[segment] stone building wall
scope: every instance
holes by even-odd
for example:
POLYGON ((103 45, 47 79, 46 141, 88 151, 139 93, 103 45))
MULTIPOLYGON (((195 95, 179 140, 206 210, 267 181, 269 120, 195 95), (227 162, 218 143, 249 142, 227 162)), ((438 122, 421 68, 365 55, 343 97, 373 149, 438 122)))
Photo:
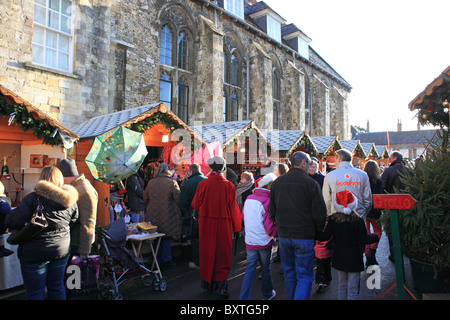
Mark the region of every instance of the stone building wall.
POLYGON ((348 98, 351 88, 312 48, 308 61, 293 52, 290 48, 271 39, 250 20, 243 21, 232 16, 212 2, 197 0, 75 0, 75 21, 73 59, 73 73, 66 73, 32 65, 32 51, 34 4, 32 0, 13 0, 0 4, 0 83, 56 118, 71 128, 94 116, 143 105, 158 102, 161 75, 167 75, 172 83, 172 110, 176 111, 178 82, 183 81, 189 88, 189 114, 188 125, 199 121, 206 123, 223 122, 223 93, 225 89, 235 92, 239 102, 238 120, 251 118, 261 130, 272 130, 274 101, 272 95, 273 73, 276 69, 280 75, 279 129, 306 129, 312 135, 339 135, 342 140, 350 138, 350 127, 348 121, 348 98), (160 64, 160 48, 161 30, 168 23, 176 35, 184 30, 188 37, 189 65, 185 68, 160 64), (237 52, 240 68, 238 86, 224 84, 223 53, 237 52))
POLYGON ((110 15, 111 1, 103 0, 78 0, 74 9, 76 18, 74 22, 75 45, 73 51, 73 73, 62 72, 33 64, 32 55, 33 26, 34 16, 34 1, 24 1, 12 0, 0 2, 0 83, 40 109, 59 120, 69 128, 93 116, 109 112, 108 89, 109 59, 103 59, 109 56, 110 48, 109 42, 110 34, 110 15))

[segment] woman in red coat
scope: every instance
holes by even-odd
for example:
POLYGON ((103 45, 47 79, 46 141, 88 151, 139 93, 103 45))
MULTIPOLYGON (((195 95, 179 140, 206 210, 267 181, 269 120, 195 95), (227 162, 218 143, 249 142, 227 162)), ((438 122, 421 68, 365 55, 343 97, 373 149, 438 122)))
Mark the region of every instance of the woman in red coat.
POLYGON ((231 267, 232 251, 232 238, 233 232, 237 232, 241 230, 242 219, 239 208, 236 201, 236 193, 235 186, 225 178, 222 174, 226 169, 225 161, 222 157, 216 156, 208 160, 208 164, 212 171, 208 176, 208 178, 200 182, 191 205, 198 212, 199 226, 199 240, 200 270, 202 285, 210 293, 219 288, 220 295, 225 298, 228 298, 227 279, 231 267))

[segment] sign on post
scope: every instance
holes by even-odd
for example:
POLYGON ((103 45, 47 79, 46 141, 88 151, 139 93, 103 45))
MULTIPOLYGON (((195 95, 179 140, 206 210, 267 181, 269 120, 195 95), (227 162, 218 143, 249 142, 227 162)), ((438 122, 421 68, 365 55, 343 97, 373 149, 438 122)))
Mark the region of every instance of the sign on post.
POLYGON ((412 208, 417 202, 411 195, 407 194, 373 194, 373 209, 389 209, 404 210, 408 210, 412 208))
POLYGON ((410 194, 373 194, 373 209, 390 209, 391 227, 393 244, 396 275, 396 283, 387 290, 387 291, 377 298, 377 300, 379 299, 392 289, 397 287, 398 299, 404 300, 405 296, 405 291, 409 293, 415 300, 416 298, 409 288, 405 285, 405 277, 403 259, 403 255, 401 247, 401 240, 399 223, 398 212, 397 210, 410 210, 417 202, 410 194))

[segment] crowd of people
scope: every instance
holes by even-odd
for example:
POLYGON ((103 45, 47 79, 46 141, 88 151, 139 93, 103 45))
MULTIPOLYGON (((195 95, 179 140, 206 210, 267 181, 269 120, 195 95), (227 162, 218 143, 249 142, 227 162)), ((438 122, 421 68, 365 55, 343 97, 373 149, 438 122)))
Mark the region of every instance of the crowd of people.
MULTIPOLYGON (((271 163, 271 171, 259 177, 247 171, 241 173, 237 182, 228 178, 226 162, 222 157, 216 156, 208 160, 209 172, 203 175, 199 164, 191 164, 182 184, 176 180, 169 164, 161 163, 150 180, 146 181, 143 169, 128 178, 126 184, 128 208, 142 220, 158 226, 158 231, 165 234, 161 241, 157 258, 161 266, 172 262, 172 239, 179 236, 191 246, 188 268, 200 270, 201 286, 211 294, 217 291, 221 297, 228 298, 228 277, 231 267, 233 240, 243 234, 246 251, 246 268, 239 299, 250 300, 258 263, 261 267, 261 299, 270 300, 276 296, 271 275, 271 262, 281 261, 287 299, 309 299, 314 279, 317 293, 332 282, 331 267, 336 268, 338 276, 338 299, 358 299, 360 274, 367 266, 377 264, 376 255, 377 244, 381 235, 381 227, 378 221, 382 211, 372 208, 372 194, 387 192, 402 188, 399 176, 404 167, 401 154, 395 151, 390 158, 391 166, 382 173, 376 161, 368 161, 363 171, 352 166, 352 153, 343 149, 336 151, 336 168, 325 175, 318 170, 319 161, 303 152, 295 152, 286 163, 271 163)), ((30 218, 38 204, 42 204, 50 226, 30 240, 19 245, 18 252, 27 299, 43 299, 46 291, 48 299, 65 299, 64 274, 69 258, 75 254, 87 259, 94 239, 98 194, 88 180, 78 173, 74 160, 64 159, 57 166, 45 167, 33 192, 25 196, 13 210, 4 196, 0 195, 0 231, 20 229, 30 218)), ((9 254, 2 246, 0 242, 0 251, 5 256, 9 254)))

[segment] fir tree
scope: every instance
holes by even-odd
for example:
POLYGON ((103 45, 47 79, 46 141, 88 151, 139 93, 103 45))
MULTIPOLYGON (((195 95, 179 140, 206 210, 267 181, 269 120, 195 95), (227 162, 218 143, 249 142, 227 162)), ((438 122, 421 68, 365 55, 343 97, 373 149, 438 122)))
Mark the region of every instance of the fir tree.
MULTIPOLYGON (((405 175, 401 177, 406 189, 400 192, 396 189, 396 193, 402 193, 409 194, 418 201, 412 209, 399 212, 399 220, 401 228, 402 246, 406 256, 438 266, 446 267, 450 266, 450 156, 449 133, 448 129, 437 130, 435 138, 429 141, 426 150, 426 155, 423 160, 417 160, 412 171, 413 175, 405 175)), ((382 218, 382 223, 390 233, 390 219, 388 211, 382 218)))

